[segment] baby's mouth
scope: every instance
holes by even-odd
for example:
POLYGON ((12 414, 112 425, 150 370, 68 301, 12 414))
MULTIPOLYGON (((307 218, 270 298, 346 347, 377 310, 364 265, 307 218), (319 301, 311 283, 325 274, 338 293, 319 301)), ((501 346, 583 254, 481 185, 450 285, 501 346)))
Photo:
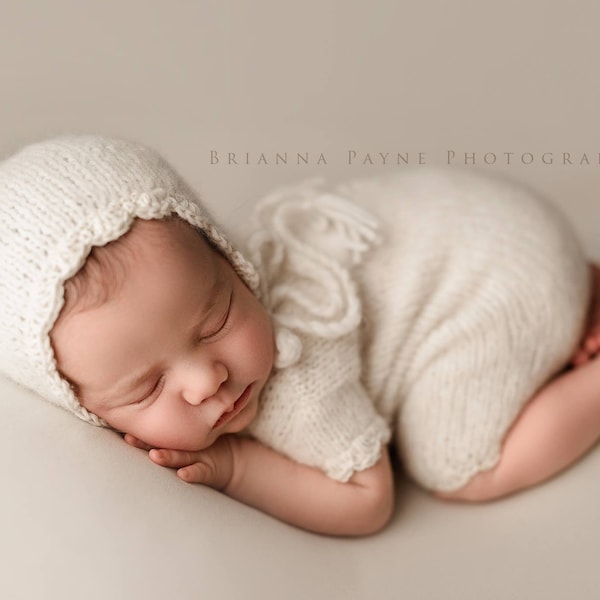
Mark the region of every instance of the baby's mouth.
POLYGON ((243 410, 248 403, 250 396, 252 385, 253 384, 249 384, 239 398, 235 402, 231 409, 223 413, 213 426, 213 430, 214 429, 223 425, 228 422, 232 419, 243 410))

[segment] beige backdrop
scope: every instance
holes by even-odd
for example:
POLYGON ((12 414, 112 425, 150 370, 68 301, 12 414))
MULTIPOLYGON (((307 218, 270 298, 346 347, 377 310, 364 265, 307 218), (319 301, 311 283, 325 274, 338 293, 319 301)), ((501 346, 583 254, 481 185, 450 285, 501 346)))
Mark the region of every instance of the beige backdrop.
MULTIPOLYGON (((598 63, 599 4, 591 0, 417 1, 209 1, 109 0, 104 2, 3 0, 0 10, 0 156, 5 156, 27 142, 64 132, 94 132, 131 137, 158 147, 227 222, 240 222, 254 201, 277 184, 320 174, 333 182, 347 177, 404 168, 396 158, 439 164, 468 164, 527 181, 564 208, 593 256, 600 258, 600 139, 598 63), (277 164, 276 153, 287 154, 288 164, 277 164), (309 164, 296 164, 299 153, 309 164)), ((242 511, 205 490, 183 488, 107 435, 56 413, 8 383, 0 382, 2 493, 0 497, 0 595, 4 598, 397 598, 598 598, 600 452, 596 451, 561 478, 526 494, 490 506, 469 507, 440 504, 401 481, 397 515, 391 528, 376 538, 351 542, 309 536, 250 511, 242 511), (208 507, 219 517, 206 523, 193 516, 194 505, 199 513, 208 507), (153 485, 156 493, 150 501, 142 486, 153 485), (163 493, 170 511, 161 512, 163 493)))

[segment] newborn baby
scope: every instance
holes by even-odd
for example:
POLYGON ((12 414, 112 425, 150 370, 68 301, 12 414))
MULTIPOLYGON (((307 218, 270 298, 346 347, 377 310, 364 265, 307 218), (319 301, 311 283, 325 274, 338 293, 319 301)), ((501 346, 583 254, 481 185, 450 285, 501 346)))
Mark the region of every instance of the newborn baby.
POLYGON ((383 527, 392 513, 394 491, 387 444, 393 440, 405 469, 414 480, 443 498, 479 501, 493 499, 543 481, 574 461, 596 442, 600 428, 600 399, 594 388, 600 369, 592 357, 597 348, 596 309, 590 305, 592 273, 573 233, 556 210, 524 187, 464 170, 424 169, 350 182, 326 193, 314 182, 279 190, 259 204, 244 255, 237 251, 176 172, 155 152, 136 143, 93 136, 66 136, 27 147, 0 165, 0 256, 5 267, 0 284, 2 312, 0 368, 12 378, 87 421, 123 432, 128 443, 148 450, 153 462, 176 469, 182 480, 207 484, 285 521, 318 532, 346 535, 368 534, 383 527), (573 355, 577 369, 564 369, 573 355))

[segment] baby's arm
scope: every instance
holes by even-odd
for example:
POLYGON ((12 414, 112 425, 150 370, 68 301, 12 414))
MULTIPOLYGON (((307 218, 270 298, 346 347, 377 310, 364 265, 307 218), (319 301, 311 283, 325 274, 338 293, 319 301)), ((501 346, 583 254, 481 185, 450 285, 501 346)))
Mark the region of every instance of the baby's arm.
MULTIPOLYGON (((387 448, 383 449, 381 459, 372 467, 356 473, 346 484, 330 479, 320 470, 297 463, 250 438, 229 435, 223 436, 208 449, 197 452, 187 452, 172 450, 150 450, 150 458, 159 465, 178 469, 178 476, 190 483, 202 483, 220 490, 230 496, 286 522, 315 532, 333 535, 363 535, 376 532, 388 522, 393 510, 394 492, 392 473, 387 448)), ((126 436, 127 443, 148 449, 145 445, 130 436, 126 436)))

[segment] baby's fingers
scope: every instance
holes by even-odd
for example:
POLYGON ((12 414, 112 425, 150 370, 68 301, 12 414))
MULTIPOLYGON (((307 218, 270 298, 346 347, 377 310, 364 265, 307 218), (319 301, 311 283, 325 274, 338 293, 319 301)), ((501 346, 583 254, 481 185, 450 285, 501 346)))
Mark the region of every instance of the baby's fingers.
POLYGON ((198 453, 185 451, 164 449, 153 449, 149 451, 149 456, 152 461, 162 466, 174 468, 184 467, 194 463, 198 460, 198 453))
POLYGON ((217 475, 216 465, 207 457, 207 461, 201 461, 201 452, 190 452, 171 450, 159 449, 152 449, 149 454, 150 458, 156 463, 162 466, 176 468, 178 477, 184 481, 190 483, 199 483, 220 489, 227 482, 221 482, 217 475))
POLYGON ((204 450, 194 451, 186 451, 166 449, 151 449, 148 455, 152 461, 162 466, 178 469, 177 474, 182 480, 191 483, 201 483, 219 490, 225 489, 230 483, 233 473, 233 462, 234 458, 233 447, 233 436, 222 436, 212 445, 204 450))
POLYGON ((125 434, 123 440, 128 444, 133 446, 144 450, 149 451, 152 447, 130 434, 125 434))
POLYGON ((180 478, 189 483, 199 483, 214 487, 219 487, 214 466, 209 463, 197 462, 179 469, 178 469, 177 474, 180 478))

